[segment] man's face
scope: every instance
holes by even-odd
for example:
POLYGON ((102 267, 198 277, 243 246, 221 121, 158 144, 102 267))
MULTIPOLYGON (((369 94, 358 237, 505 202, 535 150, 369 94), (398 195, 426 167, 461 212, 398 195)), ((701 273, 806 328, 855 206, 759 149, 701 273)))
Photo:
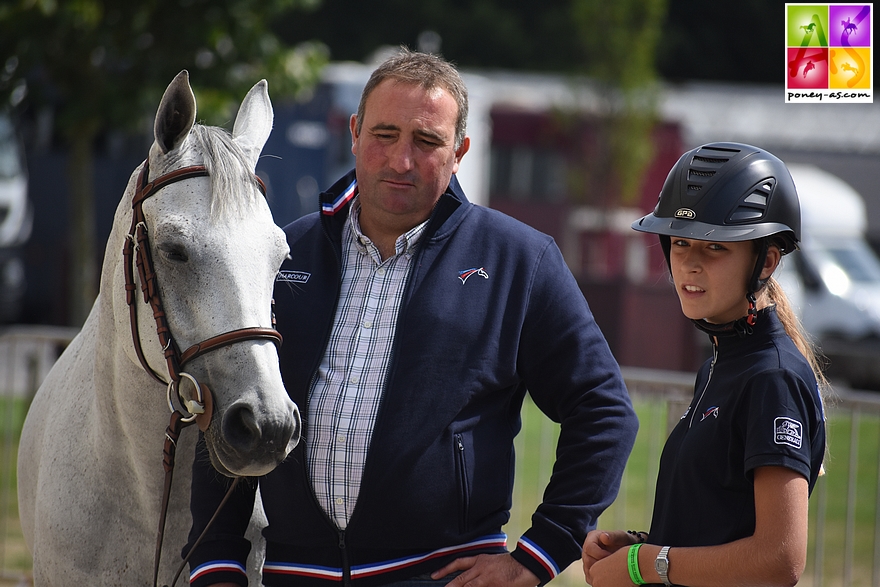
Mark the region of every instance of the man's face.
POLYGON ((457 172, 461 160, 470 145, 467 137, 457 150, 454 145, 455 127, 458 111, 454 98, 448 91, 438 88, 427 90, 418 85, 387 79, 375 87, 367 99, 359 135, 356 116, 351 116, 352 151, 356 158, 356 169, 361 207, 361 226, 367 236, 374 239, 371 230, 398 236, 428 218, 435 204, 448 185, 452 174, 457 172))

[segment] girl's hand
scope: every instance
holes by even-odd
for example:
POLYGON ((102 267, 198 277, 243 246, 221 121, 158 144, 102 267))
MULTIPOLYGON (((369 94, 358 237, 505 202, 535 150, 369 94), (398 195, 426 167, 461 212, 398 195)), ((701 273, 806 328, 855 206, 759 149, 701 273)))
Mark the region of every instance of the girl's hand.
POLYGON ((637 542, 638 538, 623 531, 612 531, 592 530, 587 536, 582 549, 582 558, 585 577, 587 582, 592 584, 592 574, 591 569, 595 563, 607 557, 622 548, 627 547, 637 542))

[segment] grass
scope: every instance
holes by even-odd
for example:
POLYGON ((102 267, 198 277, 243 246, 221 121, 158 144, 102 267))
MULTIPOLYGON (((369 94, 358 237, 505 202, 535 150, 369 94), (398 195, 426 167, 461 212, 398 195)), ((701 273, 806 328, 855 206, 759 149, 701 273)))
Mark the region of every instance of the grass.
POLYGON ((19 584, 18 578, 28 573, 32 565, 31 557, 23 541, 18 513, 16 489, 16 460, 18 440, 28 404, 24 399, 0 396, 0 472, 0 571, 0 586, 19 584))
MULTIPOLYGON (((880 459, 880 416, 872 414, 851 415, 831 409, 828 427, 830 449, 826 464, 827 474, 820 478, 810 501, 810 530, 807 568, 799 585, 814 587, 821 585, 856 587, 872 585, 872 565, 874 557, 880 459), (820 526, 825 538, 817 550, 816 533, 820 526), (847 527, 852 527, 852 539, 847 540, 847 527)), ((649 529, 659 456, 666 436, 667 409, 665 403, 637 397, 635 405, 641 424, 639 434, 625 473, 618 498, 599 520, 599 528, 649 529)), ((523 431, 517 439, 517 475, 514 492, 514 506, 509 524, 505 527, 511 546, 530 525, 530 517, 550 476, 559 428, 544 417, 531 402, 527 400, 523 413, 523 431)), ((20 533, 15 488, 15 457, 19 432, 26 409, 26 402, 0 397, 0 436, 4 440, 0 452, 0 509, 0 529, 3 539, 0 543, 0 587, 18 585, 18 578, 30 570, 31 560, 20 533)), ((580 564, 574 563, 553 583, 561 587, 585 587, 580 564)))

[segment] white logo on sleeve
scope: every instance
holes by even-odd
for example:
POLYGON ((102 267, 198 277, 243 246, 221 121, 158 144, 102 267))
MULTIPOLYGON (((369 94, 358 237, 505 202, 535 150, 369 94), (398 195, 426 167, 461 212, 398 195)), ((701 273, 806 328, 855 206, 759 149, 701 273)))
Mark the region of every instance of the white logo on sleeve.
POLYGON ((781 445, 787 445, 797 449, 801 449, 803 434, 803 425, 799 422, 790 418, 784 417, 779 417, 774 420, 775 436, 775 443, 781 445))

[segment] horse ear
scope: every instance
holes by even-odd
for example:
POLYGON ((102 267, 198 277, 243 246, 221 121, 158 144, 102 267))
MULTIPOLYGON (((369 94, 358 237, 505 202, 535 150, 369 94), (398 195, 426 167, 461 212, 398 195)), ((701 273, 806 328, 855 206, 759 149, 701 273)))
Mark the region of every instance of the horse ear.
POLYGON ((154 132, 155 140, 164 155, 180 145, 189 133, 195 121, 196 111, 196 101, 189 83, 188 71, 183 69, 172 81, 167 88, 160 103, 157 113, 154 126, 154 132))
POLYGON ((248 93, 243 100, 235 121, 232 134, 235 141, 244 151, 255 170, 258 158, 271 132, 274 118, 273 109, 269 98, 267 81, 264 79, 257 83, 248 93))

